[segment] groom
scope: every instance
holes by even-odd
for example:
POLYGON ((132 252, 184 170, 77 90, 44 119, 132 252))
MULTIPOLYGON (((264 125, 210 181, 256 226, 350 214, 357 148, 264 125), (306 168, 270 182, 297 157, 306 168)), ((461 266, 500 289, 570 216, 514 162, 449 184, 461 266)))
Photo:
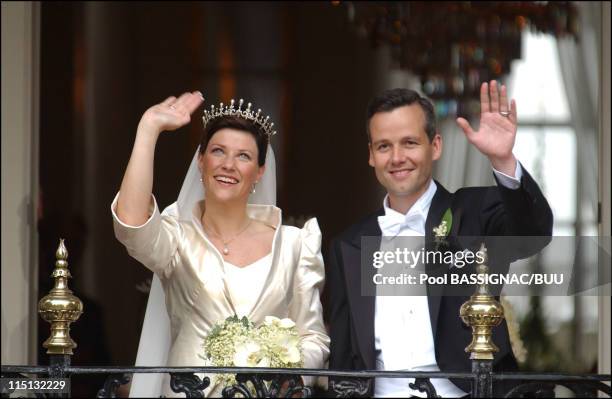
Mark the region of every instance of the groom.
MULTIPOLYGON (((387 192, 382 208, 353 225, 332 241, 328 262, 329 317, 331 342, 330 369, 343 370, 386 370, 471 372, 471 361, 464 349, 471 340, 471 330, 459 319, 459 307, 468 298, 457 296, 367 296, 362 293, 361 277, 368 278, 368 265, 362 270, 362 237, 422 236, 426 246, 434 240, 434 229, 439 226, 448 208, 454 216, 450 236, 551 236, 553 214, 537 184, 512 154, 516 135, 517 117, 515 101, 508 103, 506 88, 493 81, 482 84, 480 93, 481 117, 478 132, 463 118, 456 119, 470 143, 489 158, 497 186, 463 188, 452 194, 432 178, 432 165, 442 154, 442 139, 436 130, 433 105, 414 91, 407 89, 387 90, 370 102, 367 109, 367 130, 369 142, 369 165, 373 167, 378 180, 387 192)), ((516 371, 517 365, 511 349, 507 328, 505 321, 493 330, 493 340, 501 350, 495 354, 494 371, 516 371)), ((369 394, 378 397, 407 397, 425 395, 408 387, 409 379, 376 378, 369 394)), ((460 397, 471 393, 469 380, 433 379, 432 383, 441 397, 460 397)))

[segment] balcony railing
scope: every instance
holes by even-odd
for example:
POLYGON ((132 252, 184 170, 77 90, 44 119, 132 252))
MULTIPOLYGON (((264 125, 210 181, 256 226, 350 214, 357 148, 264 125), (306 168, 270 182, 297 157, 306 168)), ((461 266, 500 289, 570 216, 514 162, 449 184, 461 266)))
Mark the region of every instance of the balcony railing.
MULTIPOLYGON (((475 294, 461 307, 460 316, 464 322, 472 327, 473 339, 466 349, 472 362, 472 373, 382 371, 377 370, 349 371, 322 369, 292 369, 217 367, 83 367, 71 365, 72 350, 76 345, 69 335, 69 326, 82 314, 82 303, 69 290, 67 281, 70 276, 67 266, 67 252, 62 240, 56 254, 56 267, 52 275, 55 280, 55 287, 38 303, 41 317, 51 323, 51 336, 43 344, 49 355, 49 366, 20 366, 2 365, 2 397, 31 393, 37 397, 71 397, 69 381, 85 375, 101 374, 107 376, 106 381, 97 393, 97 397, 116 397, 118 388, 129 383, 134 373, 166 373, 170 375, 170 386, 173 392, 182 393, 191 398, 204 397, 204 390, 210 386, 210 377, 201 377, 196 374, 235 374, 237 383, 222 389, 222 397, 367 397, 372 395, 371 385, 374 378, 410 378, 415 380, 409 386, 431 397, 439 397, 430 379, 438 378, 466 380, 471 383, 470 396, 476 398, 498 396, 497 383, 512 387, 501 394, 508 398, 535 397, 555 397, 558 386, 566 387, 576 397, 611 397, 610 375, 545 373, 496 373, 492 371, 493 354, 496 349, 491 339, 491 329, 500 323, 503 317, 503 308, 488 291, 488 286, 480 285, 475 294), (328 379, 327 388, 304 386, 302 376, 324 377, 328 379), (35 382, 65 381, 64 389, 53 391, 41 385, 35 382), (8 384, 24 380, 31 384, 8 384)), ((478 268, 478 273, 487 273, 487 267, 484 261, 478 268)))

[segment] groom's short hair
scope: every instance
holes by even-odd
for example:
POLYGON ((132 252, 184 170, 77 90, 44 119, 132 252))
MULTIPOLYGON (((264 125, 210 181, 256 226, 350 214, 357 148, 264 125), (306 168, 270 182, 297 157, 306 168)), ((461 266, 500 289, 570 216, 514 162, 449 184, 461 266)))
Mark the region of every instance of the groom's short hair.
POLYGON ((404 88, 387 89, 379 95, 373 98, 368 104, 366 114, 366 129, 368 138, 368 142, 371 142, 371 135, 369 125, 371 119, 376 113, 383 112, 388 112, 400 107, 417 103, 423 111, 425 116, 425 131, 431 143, 436 133, 435 118, 435 114, 433 104, 426 98, 422 96, 417 92, 413 90, 404 88))

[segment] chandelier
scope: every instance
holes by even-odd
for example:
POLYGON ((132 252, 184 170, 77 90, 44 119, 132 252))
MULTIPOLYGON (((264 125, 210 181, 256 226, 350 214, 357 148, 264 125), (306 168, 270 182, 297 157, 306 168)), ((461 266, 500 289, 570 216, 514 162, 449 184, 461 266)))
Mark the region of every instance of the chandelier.
POLYGON ((510 72, 511 61, 521 57, 521 33, 525 29, 553 35, 557 37, 570 36, 578 40, 578 17, 576 7, 570 2, 518 2, 514 1, 442 2, 416 1, 388 2, 369 2, 349 1, 344 3, 348 11, 348 18, 358 35, 368 38, 374 48, 384 44, 389 45, 394 66, 408 70, 419 78, 422 92, 435 102, 437 114, 441 117, 452 115, 473 115, 479 112, 479 89, 482 82, 501 78, 510 72))

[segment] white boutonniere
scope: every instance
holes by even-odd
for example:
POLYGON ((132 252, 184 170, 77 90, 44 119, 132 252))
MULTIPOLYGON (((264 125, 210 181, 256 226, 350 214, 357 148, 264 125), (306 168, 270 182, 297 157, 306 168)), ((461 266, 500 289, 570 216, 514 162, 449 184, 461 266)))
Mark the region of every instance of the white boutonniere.
POLYGON ((436 238, 446 237, 448 233, 448 225, 446 220, 443 220, 439 226, 433 228, 433 232, 434 232, 436 238))
POLYGON ((446 244, 446 238, 449 234, 451 229, 453 220, 452 215, 451 209, 449 207, 445 212, 442 218, 441 222, 438 226, 433 228, 433 231, 436 244, 436 251, 442 243, 446 244))

